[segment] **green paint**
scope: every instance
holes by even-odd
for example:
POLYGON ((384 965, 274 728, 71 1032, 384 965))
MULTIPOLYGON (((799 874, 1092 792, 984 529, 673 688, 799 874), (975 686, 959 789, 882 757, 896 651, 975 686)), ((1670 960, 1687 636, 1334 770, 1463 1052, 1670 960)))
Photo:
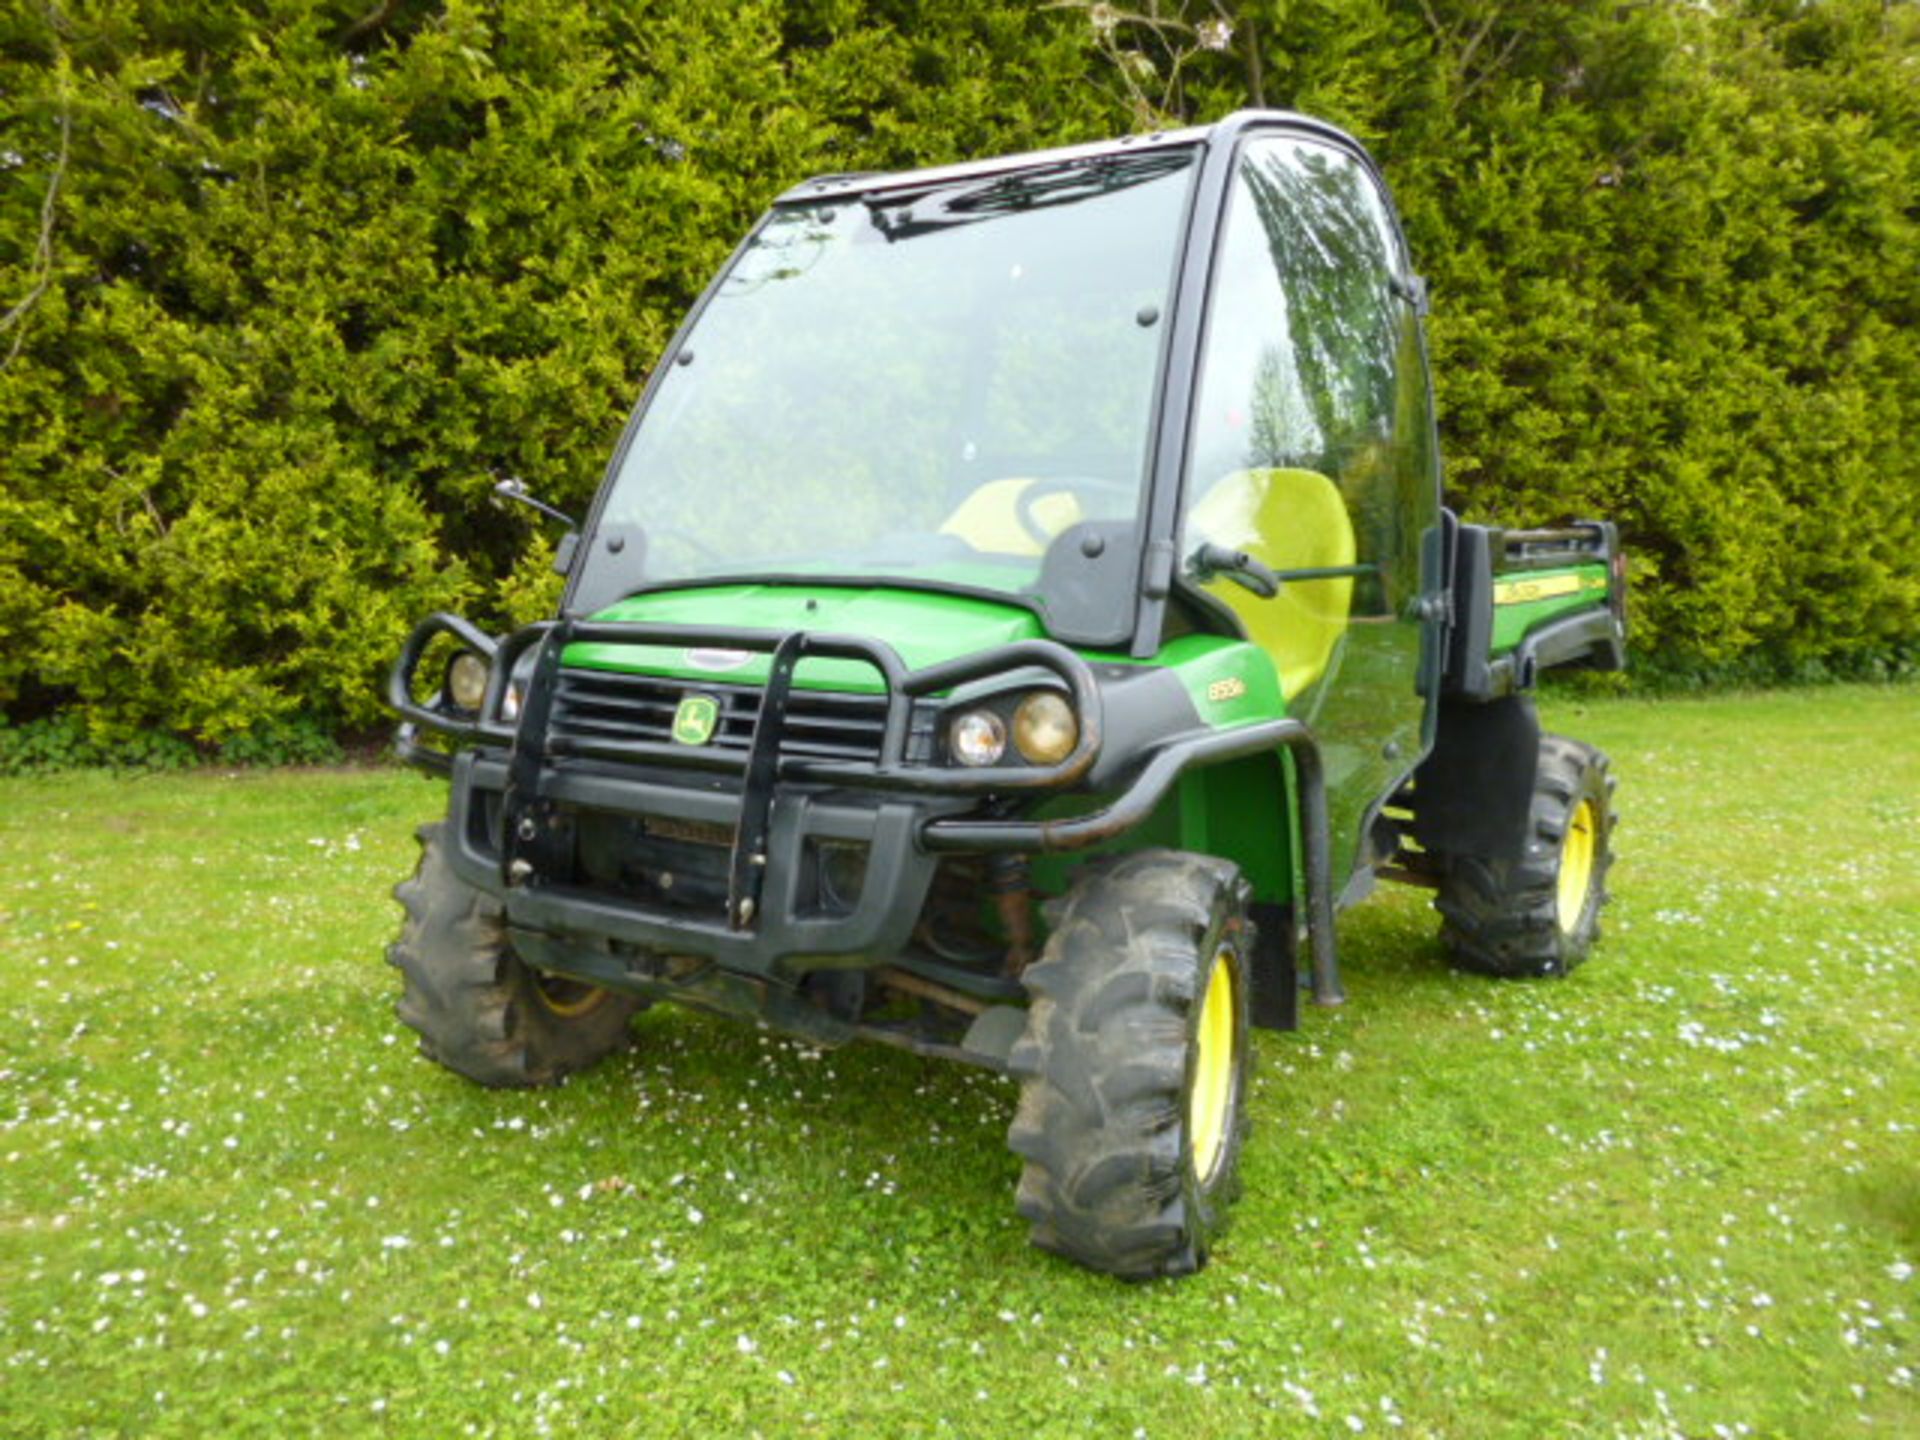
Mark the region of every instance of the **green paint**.
POLYGON ((1275 666, 1265 651, 1250 642, 1224 637, 1195 635, 1182 637, 1163 647, 1154 661, 1174 671, 1184 685, 1201 719, 1212 728, 1225 728, 1279 718, 1287 713, 1275 666))
POLYGON ((1181 849, 1231 858, 1253 886, 1255 899, 1283 904, 1294 895, 1294 824, 1289 756, 1279 753, 1251 756, 1183 774, 1176 791, 1181 849))
MULTIPOLYGON (((793 584, 731 584, 634 596, 595 616, 605 621, 734 627, 784 632, 797 629, 871 637, 891 645, 909 668, 918 668, 1045 633, 1032 611, 972 597, 881 588, 793 584)), ((1121 850, 1160 845, 1234 856, 1262 899, 1284 903, 1294 892, 1292 786, 1286 756, 1254 756, 1186 776, 1148 822, 1100 850, 1121 850)), ((1176 673, 1204 726, 1225 729, 1284 716, 1286 708, 1274 666, 1264 651, 1247 641, 1225 636, 1191 635, 1172 640, 1148 661, 1111 651, 1081 651, 1090 664, 1158 665, 1176 673)), ((765 684, 770 657, 754 653, 732 669, 690 662, 687 647, 580 644, 567 647, 567 665, 657 674, 718 684, 765 684)), ((885 689, 879 674, 860 662, 814 658, 797 666, 794 683, 810 688, 877 693, 885 689)), ((1084 813, 1110 802, 1111 796, 1072 795, 1051 798, 1038 809, 1042 818, 1084 813)), ((1036 880, 1043 890, 1058 890, 1083 856, 1036 859, 1036 880)), ((684 744, 706 743, 686 706, 707 697, 691 696, 676 714, 673 735, 684 744)))
POLYGON ((1101 651, 1085 652, 1085 659, 1094 664, 1152 665, 1173 670, 1185 687, 1197 713, 1211 728, 1226 728, 1285 716, 1286 705, 1272 661, 1261 648, 1238 638, 1214 635, 1186 635, 1165 644, 1154 657, 1143 661, 1121 653, 1101 651))
MULTIPOLYGON (((732 584, 633 596, 597 614, 596 620, 851 635, 879 640, 891 646, 910 670, 1043 634, 1037 616, 1023 608, 965 596, 881 588, 787 584, 732 584)), ((563 659, 570 666, 645 673, 724 684, 765 684, 770 666, 769 654, 751 654, 738 664, 727 664, 727 653, 706 651, 706 665, 687 658, 704 654, 702 648, 580 643, 568 646, 563 659)), ((884 693, 884 680, 871 666, 859 661, 819 658, 801 660, 793 682, 803 688, 872 693, 884 693)))
POLYGON ((1496 577, 1491 651, 1497 655, 1512 650, 1529 630, 1550 619, 1606 603, 1609 583, 1604 565, 1588 565, 1496 577), (1499 603, 1500 586, 1531 583, 1548 585, 1567 578, 1573 579, 1580 587, 1567 593, 1530 601, 1499 603))
MULTIPOLYGON (((1071 887, 1076 871, 1090 858, 1150 848, 1181 849, 1180 800, 1177 786, 1145 821, 1133 829, 1087 850, 1065 853, 1037 853, 1030 858, 1034 888, 1044 896, 1062 895, 1071 887)), ((1112 802, 1113 794, 1078 794, 1057 795, 1043 800, 1034 810, 1034 819, 1058 819, 1095 812, 1112 802)))
MULTIPOLYGON (((1256 900, 1286 903, 1295 893, 1293 837, 1297 834, 1290 757, 1281 753, 1248 757, 1187 773, 1143 824, 1088 851, 1031 857, 1035 887, 1043 894, 1061 894, 1071 886, 1073 872, 1091 856, 1160 847, 1230 856, 1252 883, 1256 900)), ((1113 801, 1112 794, 1073 794, 1051 797, 1036 808, 1035 818, 1054 819, 1095 812, 1113 801)))
MULTIPOLYGON (((1295 894, 1294 856, 1297 827, 1290 756, 1277 753, 1242 758, 1187 773, 1143 825, 1098 847, 1093 853, 1112 853, 1157 846, 1231 856, 1247 876, 1258 900, 1285 903, 1295 894)), ((1190 635, 1171 641, 1147 662, 1114 652, 1088 652, 1084 657, 1094 664, 1154 665, 1172 670, 1180 678, 1204 726, 1221 729, 1282 717, 1286 712, 1275 669, 1264 651, 1249 642, 1222 636, 1190 635)), ((1043 890, 1059 894, 1084 855, 1034 858, 1035 881, 1043 890)), ((1112 795, 1068 795, 1050 798, 1036 812, 1041 819, 1089 813, 1111 802, 1112 795)))
MULTIPOLYGON (((741 628, 783 632, 799 629, 872 638, 890 645, 910 670, 1045 634, 1037 616, 1024 608, 975 597, 877 587, 755 583, 668 591, 632 596, 593 617, 602 621, 741 628)), ((1257 646, 1228 636, 1190 635, 1173 640, 1147 661, 1112 651, 1081 651, 1090 664, 1158 665, 1175 671, 1203 720, 1211 727, 1223 728, 1275 718, 1286 712, 1273 663, 1257 646)), ((750 654, 738 664, 727 665, 728 652, 682 647, 576 643, 563 656, 569 666, 649 673, 721 684, 764 684, 771 664, 768 654, 750 654)), ((808 658, 797 667, 794 683, 809 688, 882 694, 882 676, 860 661, 808 658)))

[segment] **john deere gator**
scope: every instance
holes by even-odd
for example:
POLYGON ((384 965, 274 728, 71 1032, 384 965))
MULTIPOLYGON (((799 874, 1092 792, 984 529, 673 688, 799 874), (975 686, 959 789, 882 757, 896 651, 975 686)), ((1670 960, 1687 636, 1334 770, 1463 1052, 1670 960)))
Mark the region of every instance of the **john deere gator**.
POLYGON ((1610 860, 1613 781, 1602 753, 1540 730, 1532 692, 1548 667, 1623 665, 1625 574, 1613 526, 1594 519, 1509 531, 1461 522, 1445 505, 1422 322, 1428 306, 1382 176, 1360 143, 1330 125, 1292 113, 1242 112, 1212 126, 908 173, 816 177, 779 196, 701 297, 651 374, 586 519, 563 537, 564 598, 553 618, 501 636, 444 613, 421 622, 389 679, 401 753, 451 777, 446 819, 427 828, 391 959, 405 975, 399 1012, 431 1058, 487 1086, 546 1085, 629 1044, 635 1011, 664 1000, 765 1024, 825 1046, 863 1039, 1005 1072, 1020 1085, 1008 1141, 1024 1162, 1016 1202, 1038 1246, 1127 1278, 1195 1271, 1221 1234, 1247 1136, 1249 1027, 1294 1028, 1300 1003, 1342 1003, 1334 917, 1385 879, 1431 887, 1452 960, 1489 976, 1563 976, 1594 946, 1610 860))

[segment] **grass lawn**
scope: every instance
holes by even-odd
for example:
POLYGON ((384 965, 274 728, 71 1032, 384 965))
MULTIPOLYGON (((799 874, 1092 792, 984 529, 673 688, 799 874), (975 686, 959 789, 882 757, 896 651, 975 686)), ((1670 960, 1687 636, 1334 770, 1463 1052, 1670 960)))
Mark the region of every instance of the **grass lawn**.
POLYGON ((1554 705, 1549 721, 1611 751, 1623 820, 1606 941, 1566 983, 1497 983, 1448 971, 1424 894, 1390 889, 1341 921, 1350 1003, 1288 1035, 1262 1035, 1245 1199, 1211 1269, 1188 1282, 1127 1287, 1030 1250, 1011 1206, 1010 1083, 872 1046, 822 1054, 749 1029, 663 1008, 641 1017, 635 1051, 553 1093, 486 1093, 420 1060, 391 1011, 398 978, 380 959, 398 917, 386 891, 414 862, 412 826, 442 805, 441 785, 401 771, 61 777, 0 786, 0 1435, 631 1434, 1650 1436, 1920 1434, 1920 864, 1920 689, 1554 705))

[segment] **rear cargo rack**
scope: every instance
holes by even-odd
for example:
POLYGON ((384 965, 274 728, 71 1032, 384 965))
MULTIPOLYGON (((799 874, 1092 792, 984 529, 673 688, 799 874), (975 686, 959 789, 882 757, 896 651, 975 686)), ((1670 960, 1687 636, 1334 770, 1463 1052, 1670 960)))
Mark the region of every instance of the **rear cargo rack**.
POLYGON ((1442 697, 1478 703, 1533 689, 1540 670, 1554 665, 1581 664, 1605 670, 1625 667, 1625 574, 1615 526, 1611 522, 1582 520, 1551 528, 1505 530, 1468 524, 1455 525, 1450 576, 1453 610, 1442 679, 1442 697), (1509 576, 1584 566, 1606 567, 1606 604, 1551 619, 1533 628, 1507 655, 1493 655, 1495 591, 1509 576))
POLYGON ((1492 547, 1501 557, 1495 568, 1503 572, 1555 568, 1571 565, 1588 564, 1608 558, 1613 550, 1612 526, 1606 522, 1581 521, 1558 527, 1515 530, 1491 530, 1489 534, 1492 547))

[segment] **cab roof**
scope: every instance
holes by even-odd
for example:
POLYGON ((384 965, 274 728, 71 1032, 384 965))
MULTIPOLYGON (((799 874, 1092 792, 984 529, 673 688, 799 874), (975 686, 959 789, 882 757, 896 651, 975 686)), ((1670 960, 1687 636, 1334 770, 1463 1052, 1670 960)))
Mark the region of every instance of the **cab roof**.
POLYGON ((1230 143, 1241 131, 1256 126, 1281 126, 1335 141, 1359 155, 1378 174, 1371 157, 1357 140, 1334 125, 1296 112, 1248 109, 1235 112, 1215 124, 1133 134, 1103 141, 1022 153, 911 171, 828 174, 812 178, 779 195, 775 205, 814 203, 838 197, 902 190, 918 190, 1036 167, 1223 142, 1230 143))

